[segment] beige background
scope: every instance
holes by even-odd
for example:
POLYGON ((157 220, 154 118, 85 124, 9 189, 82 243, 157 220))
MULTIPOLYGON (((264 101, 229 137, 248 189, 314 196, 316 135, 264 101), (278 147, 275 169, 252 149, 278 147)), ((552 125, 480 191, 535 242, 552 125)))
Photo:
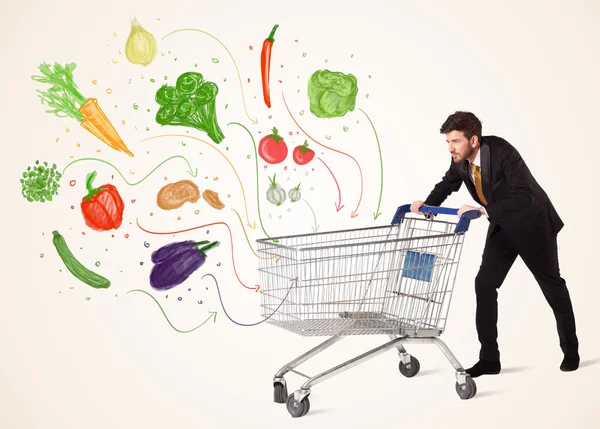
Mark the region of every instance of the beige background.
MULTIPOLYGON (((229 1, 215 2, 25 1, 3 3, 1 90, 4 152, 4 188, 0 334, 0 426, 14 428, 120 428, 397 427, 524 428, 594 428, 599 426, 600 361, 595 196, 600 65, 597 59, 599 5, 594 1, 564 2, 389 1, 305 2, 229 1), (341 183, 343 210, 336 214, 337 191, 331 175, 318 160, 294 172, 291 162, 260 169, 261 205, 264 226, 272 236, 311 232, 312 215, 305 204, 276 207, 266 201, 267 176, 275 174, 287 190, 302 181, 303 195, 315 210, 321 231, 387 224, 398 205, 424 198, 449 165, 440 125, 451 112, 462 109, 474 111, 484 123, 484 134, 501 135, 517 147, 567 224, 559 237, 560 264, 574 303, 583 363, 578 372, 566 374, 557 370, 561 357, 553 316, 531 274, 519 258, 501 290, 499 324, 503 374, 477 379, 478 395, 462 402, 454 391, 454 371, 434 346, 414 346, 411 350, 421 363, 421 374, 413 379, 402 378, 397 369, 398 357, 392 351, 314 387, 310 414, 293 420, 282 405, 273 403, 271 377, 284 364, 321 340, 299 337, 268 325, 241 328, 225 318, 212 280, 200 278, 209 271, 218 277, 228 314, 242 324, 260 320, 259 296, 236 281, 226 227, 209 227, 209 236, 223 241, 200 270, 167 298, 155 293, 175 327, 191 329, 217 310, 217 321, 186 335, 173 331, 149 296, 126 291, 138 288, 153 292, 148 283, 150 251, 175 239, 207 237, 206 228, 174 236, 150 236, 136 227, 136 219, 150 231, 171 231, 223 220, 232 228, 237 273, 247 286, 258 282, 257 260, 246 243, 235 209, 245 218, 243 193, 225 159, 205 145, 176 138, 139 142, 146 137, 183 129, 161 129, 153 122, 154 92, 160 83, 194 66, 220 85, 218 120, 228 138, 219 146, 243 179, 250 221, 257 221, 257 230, 247 229, 251 242, 264 236, 258 219, 252 146, 244 130, 226 124, 234 120, 250 127, 256 139, 277 125, 291 147, 304 141, 283 106, 281 90, 300 124, 318 140, 359 158, 364 176, 364 193, 356 219, 349 218, 360 197, 357 167, 347 158, 326 150, 317 151, 341 183), (155 205, 156 191, 167 182, 188 178, 182 160, 170 161, 143 183, 129 188, 110 166, 91 162, 72 165, 63 180, 60 194, 52 203, 30 204, 20 196, 19 174, 37 159, 55 162, 62 168, 73 159, 96 156, 113 163, 133 182, 171 155, 184 155, 199 171, 197 183, 221 192, 227 207, 219 213, 201 202, 174 212, 161 212, 155 205), (97 98, 136 157, 113 152, 72 121, 45 114, 30 77, 41 62, 76 62, 75 79, 84 95, 97 98), (383 215, 373 222, 379 194, 379 164, 375 141, 366 119, 358 109, 343 118, 326 121, 307 115, 306 80, 315 69, 326 67, 356 74, 360 84, 357 106, 366 111, 377 126, 384 158, 383 215), (127 203, 124 224, 114 235, 87 230, 77 206, 84 194, 85 174, 98 170, 98 185, 112 180, 127 203), (80 260, 112 280, 110 290, 95 290, 77 281, 63 268, 51 242, 51 230, 59 229, 80 260), (147 69, 128 63, 122 53, 132 14, 159 40, 159 56, 147 69), (273 51, 273 118, 260 99, 259 49, 274 23, 280 23, 273 51), (234 55, 241 74, 248 113, 259 121, 252 126, 245 113, 234 64, 217 41, 199 33, 180 33, 160 41, 167 32, 187 26, 206 30, 224 42, 234 55)), ((473 281, 479 265, 487 224, 483 219, 472 226, 465 244, 447 329, 443 338, 466 367, 477 359, 473 281)), ((298 370, 314 374, 386 341, 384 337, 350 338, 298 370)), ((453 208, 472 201, 464 188, 446 201, 453 208)), ((303 380, 293 374, 288 379, 290 394, 303 380)))

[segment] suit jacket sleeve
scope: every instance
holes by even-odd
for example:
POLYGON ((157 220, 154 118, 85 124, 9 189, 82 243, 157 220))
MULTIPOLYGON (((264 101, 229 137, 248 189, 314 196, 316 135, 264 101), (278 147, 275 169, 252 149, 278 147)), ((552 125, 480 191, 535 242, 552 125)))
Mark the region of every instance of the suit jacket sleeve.
POLYGON ((459 190, 463 182, 457 167, 455 163, 452 160, 450 167, 443 177, 441 181, 434 186, 434 188, 424 202, 426 205, 439 206, 443 203, 450 194, 459 190))
POLYGON ((535 197, 532 186, 530 173, 524 161, 517 150, 513 147, 508 145, 502 159, 500 167, 505 178, 511 190, 509 195, 505 198, 497 200, 485 206, 491 222, 498 223, 503 221, 511 216, 535 206, 535 197))

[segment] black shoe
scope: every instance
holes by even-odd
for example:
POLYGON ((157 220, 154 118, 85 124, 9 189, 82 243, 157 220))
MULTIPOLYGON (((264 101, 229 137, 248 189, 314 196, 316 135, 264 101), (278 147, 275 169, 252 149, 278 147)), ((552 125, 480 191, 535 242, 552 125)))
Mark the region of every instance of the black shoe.
POLYGON ((578 355, 574 356, 568 356, 566 354, 560 366, 560 370, 565 372, 574 371, 578 369, 580 361, 580 357, 578 355))
POLYGON ((473 366, 465 371, 472 377, 470 378, 475 378, 485 374, 492 375, 499 374, 501 369, 501 365, 499 361, 480 360, 473 366))

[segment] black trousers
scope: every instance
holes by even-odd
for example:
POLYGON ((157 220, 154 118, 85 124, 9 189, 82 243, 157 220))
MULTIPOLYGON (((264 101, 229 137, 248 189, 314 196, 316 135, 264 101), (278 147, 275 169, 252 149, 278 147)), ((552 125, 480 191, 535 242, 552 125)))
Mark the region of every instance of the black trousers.
POLYGON ((481 344, 480 359, 499 361, 500 355, 497 340, 497 321, 498 315, 497 290, 501 285, 517 257, 520 256, 535 278, 555 316, 560 346, 564 354, 570 356, 578 356, 578 340, 576 334, 575 320, 570 296, 564 279, 560 276, 558 260, 557 241, 556 234, 544 238, 544 245, 538 250, 527 250, 519 247, 499 225, 485 243, 481 265, 475 280, 476 300, 477 304, 476 315, 476 324, 479 340, 481 344))

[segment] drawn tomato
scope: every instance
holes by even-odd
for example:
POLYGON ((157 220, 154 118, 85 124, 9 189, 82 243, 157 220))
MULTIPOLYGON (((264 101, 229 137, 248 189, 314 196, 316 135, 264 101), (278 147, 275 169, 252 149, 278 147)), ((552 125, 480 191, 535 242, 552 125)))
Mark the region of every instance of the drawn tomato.
POLYGON ((300 145, 294 148, 293 153, 293 159, 297 165, 304 165, 310 162, 314 157, 315 153, 312 149, 308 148, 308 144, 306 140, 304 145, 300 145))
POLYGON ((277 164, 283 162, 287 156, 288 152, 287 145, 281 136, 279 136, 277 128, 272 128, 273 134, 267 135, 260 140, 258 151, 261 158, 266 162, 272 164, 277 164))

